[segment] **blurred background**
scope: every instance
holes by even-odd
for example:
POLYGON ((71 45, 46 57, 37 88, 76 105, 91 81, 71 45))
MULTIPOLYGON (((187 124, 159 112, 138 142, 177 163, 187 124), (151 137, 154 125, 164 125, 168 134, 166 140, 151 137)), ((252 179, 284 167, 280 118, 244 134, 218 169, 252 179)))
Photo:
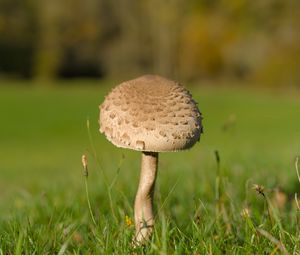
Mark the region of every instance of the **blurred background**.
POLYGON ((191 0, 187 1, 181 0, 164 1, 156 0, 133 1, 129 0, 71 0, 0 0, 0 79, 16 79, 49 80, 75 78, 90 78, 119 80, 132 78, 142 73, 155 73, 185 82, 234 80, 241 84, 248 82, 260 86, 300 86, 300 29, 300 0, 270 0, 258 1, 236 0, 191 0))

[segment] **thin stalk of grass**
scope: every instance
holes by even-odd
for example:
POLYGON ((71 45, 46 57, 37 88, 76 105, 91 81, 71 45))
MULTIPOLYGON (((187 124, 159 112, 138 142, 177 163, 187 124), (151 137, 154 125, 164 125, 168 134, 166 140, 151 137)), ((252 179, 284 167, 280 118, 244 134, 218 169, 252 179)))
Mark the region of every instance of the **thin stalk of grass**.
POLYGON ((124 155, 123 153, 122 156, 117 168, 116 174, 113 179, 110 185, 109 184, 109 189, 111 190, 115 184, 119 176, 120 171, 124 161, 125 156, 124 155))
POLYGON ((270 254, 271 255, 272 255, 276 254, 279 248, 277 245, 270 254))
POLYGON ((21 255, 22 253, 22 245, 24 237, 24 234, 22 230, 21 230, 19 234, 17 243, 14 254, 17 255, 21 255))
POLYGON ((216 149, 215 152, 215 157, 217 165, 217 169, 216 184, 216 193, 215 191, 216 196, 216 200, 218 203, 218 207, 219 205, 218 209, 220 209, 220 204, 221 190, 220 184, 221 180, 221 176, 220 163, 220 156, 218 151, 216 149))
POLYGON ((85 188, 87 200, 89 211, 92 221, 96 227, 97 225, 97 224, 94 217, 92 210, 90 201, 89 196, 88 182, 88 178, 89 177, 85 176, 85 188))
POLYGON ((89 175, 87 159, 85 155, 82 155, 81 162, 82 160, 83 171, 85 187, 86 200, 87 200, 88 205, 91 218, 95 226, 97 226, 97 224, 94 217, 91 205, 89 193, 88 182, 88 177, 89 175))
POLYGON ((298 180, 300 184, 300 175, 298 167, 299 157, 298 155, 295 160, 295 167, 298 179, 298 180))
POLYGON ((176 187, 179 182, 180 178, 181 177, 179 177, 173 186, 169 191, 166 197, 161 205, 158 209, 156 214, 154 218, 156 220, 159 214, 163 209, 171 194, 172 194, 176 187))
MULTIPOLYGON (((298 167, 299 157, 298 155, 295 160, 295 168, 299 183, 300 183, 300 176, 298 167)), ((298 213, 300 212, 300 205, 298 201, 298 195, 299 194, 295 193, 295 201, 298 213)), ((297 214, 296 215, 296 225, 299 226, 299 222, 298 224, 299 218, 297 214)))
POLYGON ((90 145, 92 149, 92 154, 94 158, 99 166, 102 172, 103 176, 106 182, 107 178, 107 177, 104 171, 104 168, 102 166, 98 156, 96 150, 93 139, 90 129, 90 122, 88 117, 86 123, 88 135, 90 145))
POLYGON ((221 210, 223 217, 224 222, 226 227, 226 234, 232 233, 232 227, 231 222, 228 215, 226 208, 224 203, 221 203, 221 210))
POLYGON ((270 202, 267 196, 264 194, 265 204, 265 205, 267 208, 268 217, 272 228, 273 228, 274 224, 273 217, 271 212, 271 208, 269 207, 271 207, 270 202))
POLYGON ((110 186, 108 183, 108 179, 102 166, 100 161, 99 160, 95 147, 90 129, 90 123, 88 118, 86 123, 87 125, 87 129, 89 140, 92 150, 93 153, 92 154, 98 165, 101 171, 106 190, 108 195, 110 208, 114 219, 115 219, 116 223, 118 221, 117 219, 113 205, 110 186))
MULTIPOLYGON (((299 157, 298 155, 295 160, 295 168, 299 183, 300 183, 300 175, 298 167, 299 157)), ((295 193, 295 201, 297 208, 297 209, 300 213, 300 206, 298 200, 297 193, 295 193)))
POLYGON ((268 198, 265 193, 265 189, 264 187, 260 185, 255 184, 254 183, 253 188, 257 193, 263 197, 264 201, 264 208, 267 209, 267 212, 270 223, 272 228, 273 228, 274 224, 271 212, 270 206, 270 202, 268 198))
POLYGON ((278 227, 279 229, 279 241, 282 243, 286 242, 285 241, 285 232, 286 232, 281 222, 280 217, 278 214, 278 211, 276 211, 271 201, 267 195, 268 194, 265 194, 265 198, 268 210, 269 219, 271 224, 272 230, 274 227, 278 227))
POLYGON ((218 150, 215 150, 214 152, 217 165, 217 171, 216 176, 215 187, 216 211, 216 221, 220 228, 221 228, 221 224, 220 220, 222 216, 223 223, 225 224, 227 234, 232 232, 232 226, 231 226, 227 211, 225 207, 225 202, 224 204, 225 196, 225 191, 224 193, 225 188, 224 186, 222 173, 221 170, 221 162, 220 155, 218 150))
POLYGON ((254 224, 251 218, 249 217, 246 218, 246 223, 249 228, 249 229, 252 233, 252 234, 256 232, 256 229, 254 224))
POLYGON ((90 215, 93 222, 95 226, 97 226, 92 210, 92 209, 89 196, 88 181, 88 166, 87 159, 85 155, 83 155, 82 158, 82 164, 84 169, 84 173, 85 187, 86 196, 89 210, 90 215))
POLYGON ((161 239, 162 245, 161 250, 161 254, 168 254, 167 249, 167 234, 168 236, 167 222, 166 218, 164 214, 162 214, 161 221, 161 239))
POLYGON ((295 201, 298 211, 300 211, 300 206, 298 200, 297 193, 295 193, 295 201))
POLYGON ((220 213, 221 203, 220 199, 221 195, 221 191, 220 184, 221 180, 220 165, 220 156, 218 151, 216 150, 213 152, 215 153, 215 157, 217 165, 217 172, 215 182, 215 194, 216 206, 215 208, 217 219, 219 219, 220 213))

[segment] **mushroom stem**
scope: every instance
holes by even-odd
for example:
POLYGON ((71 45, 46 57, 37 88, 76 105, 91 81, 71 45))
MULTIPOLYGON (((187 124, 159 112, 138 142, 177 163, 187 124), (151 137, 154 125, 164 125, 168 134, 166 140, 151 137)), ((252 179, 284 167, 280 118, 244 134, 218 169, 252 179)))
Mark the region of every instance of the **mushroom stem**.
POLYGON ((153 229, 154 222, 153 209, 153 199, 155 183, 158 163, 158 153, 154 152, 143 152, 142 154, 141 171, 139 185, 135 200, 135 205, 134 209, 135 211, 135 224, 136 232, 134 242, 141 243, 149 239, 152 233, 153 229))

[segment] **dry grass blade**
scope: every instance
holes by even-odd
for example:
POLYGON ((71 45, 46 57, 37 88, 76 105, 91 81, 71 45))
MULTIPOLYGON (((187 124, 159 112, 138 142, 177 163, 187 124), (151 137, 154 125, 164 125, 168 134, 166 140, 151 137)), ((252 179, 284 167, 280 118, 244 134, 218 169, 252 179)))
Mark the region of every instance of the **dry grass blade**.
POLYGON ((300 213, 300 206, 298 200, 297 193, 295 193, 295 202, 298 210, 300 213))
POLYGON ((268 232, 262 229, 258 228, 257 231, 260 234, 269 240, 280 249, 282 253, 286 255, 289 254, 283 243, 277 239, 268 232))
POLYGON ((295 167, 297 175, 299 182, 300 184, 300 176, 298 167, 299 157, 300 156, 297 156, 295 162, 295 167))

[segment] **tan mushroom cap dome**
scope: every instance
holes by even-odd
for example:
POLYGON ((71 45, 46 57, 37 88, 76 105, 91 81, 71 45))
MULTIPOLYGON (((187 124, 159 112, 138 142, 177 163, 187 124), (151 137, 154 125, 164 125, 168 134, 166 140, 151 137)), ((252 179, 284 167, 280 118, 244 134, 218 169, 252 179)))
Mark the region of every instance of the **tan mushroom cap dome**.
POLYGON ((200 139, 200 135, 202 131, 201 116, 196 104, 188 90, 175 82, 156 75, 146 75, 136 79, 121 83, 108 94, 100 108, 100 117, 99 121, 100 127, 100 132, 105 134, 108 140, 118 147, 129 148, 134 150, 154 152, 175 151, 187 149, 191 147, 200 139))

